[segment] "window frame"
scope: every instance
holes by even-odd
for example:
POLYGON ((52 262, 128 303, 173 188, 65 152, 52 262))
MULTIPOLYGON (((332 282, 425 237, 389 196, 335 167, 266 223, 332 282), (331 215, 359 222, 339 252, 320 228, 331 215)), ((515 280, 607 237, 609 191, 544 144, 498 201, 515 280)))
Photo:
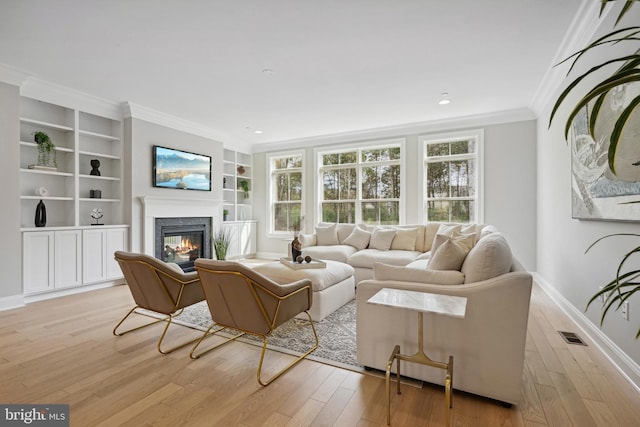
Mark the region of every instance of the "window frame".
POLYGON ((472 129, 472 130, 434 134, 419 135, 418 139, 422 161, 421 167, 422 171, 422 178, 420 182, 422 194, 421 212, 420 214, 422 221, 426 223, 430 222, 427 217, 428 211, 426 206, 428 201, 426 181, 427 179, 427 165, 428 161, 427 148, 428 144, 451 142, 459 141, 464 139, 475 140, 476 146, 476 151, 475 156, 471 155, 460 155, 438 156, 439 159, 443 159, 450 158, 451 160, 463 158, 474 158, 476 163, 475 174, 475 197, 470 198, 466 197, 458 198, 438 198, 433 200, 473 200, 475 206, 472 223, 484 223, 484 129, 472 129))
MULTIPOLYGON (((357 184, 356 187, 355 212, 355 217, 354 224, 363 223, 361 207, 362 199, 362 183, 361 179, 362 168, 373 163, 362 162, 361 153, 364 150, 372 150, 393 147, 398 147, 400 150, 400 156, 399 160, 387 161, 375 164, 377 165, 385 163, 390 164, 398 164, 400 168, 400 196, 398 200, 398 207, 399 211, 398 224, 404 224, 406 215, 405 202, 406 197, 401 196, 406 193, 406 162, 405 158, 406 148, 406 138, 391 138, 393 139, 373 140, 346 144, 339 147, 335 146, 314 147, 314 168, 315 172, 314 177, 315 182, 314 203, 315 208, 313 213, 315 224, 322 222, 322 202, 324 202, 323 170, 332 168, 323 166, 322 157, 323 155, 340 153, 353 151, 357 151, 357 162, 355 163, 357 184)), ((379 199, 382 202, 390 199, 379 199)), ((342 166, 337 166, 335 169, 341 168, 342 166)), ((351 166, 344 166, 346 168, 351 166)))
POLYGON ((302 164, 301 168, 293 168, 288 170, 295 171, 299 170, 301 174, 301 184, 302 188, 301 195, 301 222, 300 226, 304 227, 305 199, 305 166, 306 162, 304 150, 296 150, 294 151, 278 152, 270 153, 266 156, 267 168, 266 168, 268 188, 268 201, 269 205, 268 226, 268 236, 272 238, 279 238, 288 239, 293 237, 293 231, 278 231, 274 230, 275 220, 275 195, 274 170, 273 166, 274 160, 283 158, 300 156, 302 164))

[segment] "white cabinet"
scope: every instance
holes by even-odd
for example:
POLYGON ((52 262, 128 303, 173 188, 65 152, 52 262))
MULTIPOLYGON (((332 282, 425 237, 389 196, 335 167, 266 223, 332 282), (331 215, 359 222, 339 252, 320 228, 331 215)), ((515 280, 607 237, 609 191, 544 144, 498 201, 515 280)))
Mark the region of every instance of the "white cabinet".
POLYGON ((23 272, 24 294, 30 294, 54 290, 54 231, 23 233, 23 272))
POLYGON ((86 284, 99 282, 121 278, 122 274, 119 267, 113 258, 114 251, 127 249, 127 229, 121 228, 113 228, 101 229, 94 228, 83 230, 83 282, 86 284))
POLYGON ((128 229, 124 227, 99 227, 95 228, 78 229, 72 228, 53 231, 36 231, 23 233, 23 282, 24 294, 28 295, 41 293, 120 279, 122 275, 119 267, 113 258, 113 253, 117 250, 128 250, 128 229))
POLYGON ((80 230, 62 230, 54 232, 54 287, 57 289, 80 285, 82 282, 81 270, 82 272, 82 242, 80 230))
POLYGON ((230 244, 227 253, 227 259, 240 258, 244 258, 256 255, 256 241, 257 221, 235 221, 233 222, 224 222, 223 227, 229 235, 230 239, 230 244))

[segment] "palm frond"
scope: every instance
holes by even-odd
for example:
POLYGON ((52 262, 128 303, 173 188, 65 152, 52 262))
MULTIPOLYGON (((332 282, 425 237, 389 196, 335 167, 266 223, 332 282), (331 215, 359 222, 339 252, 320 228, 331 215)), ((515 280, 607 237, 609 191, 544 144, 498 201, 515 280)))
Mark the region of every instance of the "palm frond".
POLYGON ((615 157, 619 141, 622 135, 625 125, 637 106, 640 105, 640 96, 636 96, 623 111, 616 121, 610 137, 610 143, 608 153, 608 157, 609 167, 614 174, 616 174, 615 163, 615 157))

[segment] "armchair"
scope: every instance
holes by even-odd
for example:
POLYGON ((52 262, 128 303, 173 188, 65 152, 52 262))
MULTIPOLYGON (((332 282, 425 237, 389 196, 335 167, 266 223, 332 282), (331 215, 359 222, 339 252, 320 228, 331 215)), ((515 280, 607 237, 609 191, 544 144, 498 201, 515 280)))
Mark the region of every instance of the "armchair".
POLYGON ((262 351, 257 372, 257 381, 264 386, 268 385, 315 350, 318 346, 318 337, 308 311, 312 304, 312 289, 310 280, 304 279, 283 285, 279 284, 239 263, 204 259, 197 259, 195 265, 215 325, 221 327, 211 334, 211 327, 203 335, 193 348, 189 357, 196 359, 217 347, 213 347, 198 354, 197 349, 206 336, 212 335, 223 329, 229 328, 261 337, 263 341, 262 351), (267 339, 275 328, 302 312, 306 313, 315 338, 315 345, 287 366, 266 380, 262 380, 261 373, 267 347, 267 339))
POLYGON ((174 317, 180 314, 185 307, 204 300, 204 295, 196 272, 185 273, 177 266, 173 266, 148 255, 116 251, 114 256, 122 271, 129 289, 136 304, 122 319, 114 328, 113 334, 119 336, 164 321, 166 325, 157 344, 158 351, 164 355, 195 342, 197 338, 168 349, 162 349, 162 344, 174 317), (137 308, 141 308, 165 315, 167 317, 118 333, 118 329, 137 308))

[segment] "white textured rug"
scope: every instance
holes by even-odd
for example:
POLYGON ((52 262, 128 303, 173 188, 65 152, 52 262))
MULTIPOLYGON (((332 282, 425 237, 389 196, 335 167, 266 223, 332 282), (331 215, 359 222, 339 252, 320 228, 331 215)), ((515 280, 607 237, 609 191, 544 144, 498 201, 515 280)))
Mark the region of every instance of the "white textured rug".
MULTIPOLYGON (((320 362, 360 372, 365 369, 356 362, 356 301, 352 300, 322 320, 314 323, 319 339, 319 347, 307 358, 320 362)), ((275 350, 293 354, 301 354, 313 345, 314 341, 313 334, 307 320, 292 319, 276 329, 268 339, 269 348, 275 350)), ((206 330, 212 322, 206 302, 202 302, 186 308, 182 314, 175 319, 178 323, 200 330, 206 330)), ((246 335, 239 339, 252 344, 262 345, 262 340, 257 337, 246 335)))

